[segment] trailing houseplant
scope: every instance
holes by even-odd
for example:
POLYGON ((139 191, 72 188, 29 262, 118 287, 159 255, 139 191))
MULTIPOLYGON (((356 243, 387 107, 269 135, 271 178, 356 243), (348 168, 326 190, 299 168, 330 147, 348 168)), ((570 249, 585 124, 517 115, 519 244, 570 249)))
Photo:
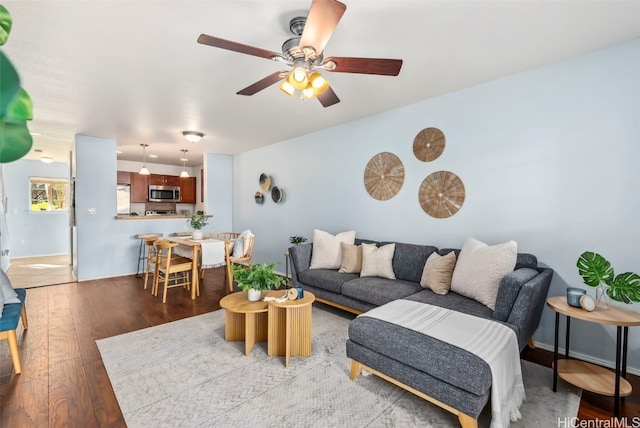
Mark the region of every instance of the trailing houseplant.
MULTIPOLYGON (((0 163, 11 162, 21 158, 28 153, 32 146, 33 142, 26 123, 33 118, 33 103, 27 92, 21 86, 19 75, 6 55, 0 49, 0 163)), ((12 17, 4 6, 0 5, 0 46, 4 45, 8 38, 12 27, 12 17)))
POLYGON ((201 229, 205 227, 208 223, 208 220, 204 211, 198 209, 195 213, 188 217, 188 223, 194 230, 193 239, 202 239, 202 234, 201 229))
POLYGON ((606 307, 606 302, 607 296, 613 300, 629 304, 633 302, 640 302, 640 275, 632 272, 624 272, 615 276, 614 270, 609 261, 599 254, 587 251, 582 253, 577 262, 578 271, 585 284, 592 287, 597 287, 597 298, 600 305, 606 307))
POLYGON ((275 289, 286 283, 286 279, 274 272, 276 263, 255 264, 250 266, 240 265, 232 265, 232 270, 233 278, 241 290, 249 292, 248 300, 255 301, 261 300, 261 291, 275 289))
POLYGON ((301 236, 295 235, 290 237, 290 243, 294 245, 299 245, 307 241, 307 238, 301 236))

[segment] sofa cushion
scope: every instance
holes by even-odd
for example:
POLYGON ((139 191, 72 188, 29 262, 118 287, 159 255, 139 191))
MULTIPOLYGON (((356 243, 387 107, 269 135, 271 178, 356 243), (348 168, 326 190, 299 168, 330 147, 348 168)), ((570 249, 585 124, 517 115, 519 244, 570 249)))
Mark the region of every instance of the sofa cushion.
POLYGON ((323 269, 309 269, 298 274, 298 279, 302 284, 306 284, 336 293, 340 294, 342 291, 342 286, 344 282, 358 278, 358 273, 340 273, 335 270, 323 269))
POLYGON ((419 332, 377 319, 368 317, 364 314, 351 321, 348 330, 348 335, 350 340, 367 348, 417 369, 436 378, 441 379, 458 388, 478 395, 486 393, 491 385, 491 371, 487 363, 481 358, 474 354, 419 332))
POLYGON ((374 244, 362 244, 362 268, 360 272, 360 277, 375 276, 390 279, 396 279, 393 269, 392 262, 395 248, 395 244, 390 244, 378 247, 374 244))
MULTIPOLYGON (((425 265, 427 258, 438 249, 434 246, 411 244, 396 242, 395 251, 393 261, 393 267, 396 278, 419 283, 421 279, 422 273, 421 267, 425 265)), ((380 245, 388 244, 390 242, 382 242, 380 245)))
MULTIPOLYGON (((538 265, 536 256, 531 254, 525 253, 517 253, 516 264, 514 269, 527 268, 536 269, 538 265)), ((437 250, 440 255, 445 255, 451 252, 455 253, 457 258, 459 255, 461 249, 445 248, 437 250)))
POLYGON ((447 295, 439 295, 428 289, 421 289, 420 291, 405 298, 406 299, 454 310, 487 319, 493 319, 493 311, 483 304, 475 300, 450 291, 447 295))
POLYGON ((354 245, 342 242, 341 244, 342 250, 342 258, 340 267, 338 271, 341 273, 360 273, 362 265, 362 245, 354 245))
POLYGON ((476 300, 484 304, 494 311, 499 284, 502 278, 514 269, 516 263, 517 245, 515 241, 511 241, 491 246, 471 237, 466 240, 460 253, 453 273, 451 290, 476 300))
POLYGON ((520 292, 521 286, 531 279, 538 275, 538 271, 534 269, 526 268, 518 269, 511 272, 504 277, 501 282, 498 291, 494 314, 494 319, 506 322, 511 312, 514 303, 520 292))
POLYGON ((421 290, 421 286, 417 283, 401 280, 393 280, 377 277, 362 277, 343 283, 342 294, 371 304, 379 306, 389 302, 395 300, 409 296, 421 290))
POLYGON ((315 229, 313 233, 313 250, 311 260, 310 269, 339 269, 341 264, 341 242, 353 244, 355 239, 355 231, 350 231, 339 233, 335 236, 321 230, 315 229))
POLYGON ((444 256, 440 256, 437 252, 433 252, 428 258, 425 264, 420 282, 420 285, 424 288, 430 289, 437 294, 444 295, 448 293, 451 286, 451 280, 456 262, 456 258, 455 253, 450 253, 444 256))

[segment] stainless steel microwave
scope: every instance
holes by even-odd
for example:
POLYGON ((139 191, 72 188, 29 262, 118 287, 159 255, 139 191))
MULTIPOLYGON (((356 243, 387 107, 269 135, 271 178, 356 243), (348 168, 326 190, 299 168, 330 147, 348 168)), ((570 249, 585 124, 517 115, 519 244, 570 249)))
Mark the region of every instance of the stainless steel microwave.
POLYGON ((148 202, 180 202, 180 187, 174 186, 168 186, 150 185, 148 189, 148 202))

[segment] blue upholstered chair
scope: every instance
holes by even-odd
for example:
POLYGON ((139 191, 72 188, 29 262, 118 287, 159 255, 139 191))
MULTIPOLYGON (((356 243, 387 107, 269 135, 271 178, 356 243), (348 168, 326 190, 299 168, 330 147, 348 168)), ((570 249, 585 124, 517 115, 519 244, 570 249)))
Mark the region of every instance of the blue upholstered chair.
POLYGON ((20 317, 25 331, 28 327, 26 311, 26 289, 18 288, 15 291, 21 303, 14 303, 4 304, 2 311, 2 315, 0 319, 0 340, 5 339, 8 341, 10 353, 12 358, 13 364, 16 374, 21 374, 21 366, 16 331, 20 317))

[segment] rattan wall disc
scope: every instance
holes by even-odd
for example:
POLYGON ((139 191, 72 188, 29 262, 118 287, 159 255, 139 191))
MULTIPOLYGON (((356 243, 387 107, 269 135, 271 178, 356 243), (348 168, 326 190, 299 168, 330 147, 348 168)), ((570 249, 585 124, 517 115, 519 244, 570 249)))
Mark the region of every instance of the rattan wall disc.
POLYGON ((405 175, 404 167, 400 159, 392 153, 388 152, 381 152, 372 157, 365 168, 364 177, 364 182, 367 192, 374 198, 378 200, 387 200, 393 198, 400 190, 403 184, 405 175))
POLYGON ((465 190, 463 182, 458 176, 451 172, 447 171, 437 171, 425 178, 420 187, 419 192, 419 198, 420 204, 425 212, 431 216, 437 218, 446 218, 451 216, 458 212, 462 205, 465 199, 465 190))
POLYGON ((445 136, 439 129, 430 127, 424 129, 417 134, 414 140, 413 147, 413 152, 418 159, 424 162, 429 162, 435 160, 443 153, 445 146, 445 136))

